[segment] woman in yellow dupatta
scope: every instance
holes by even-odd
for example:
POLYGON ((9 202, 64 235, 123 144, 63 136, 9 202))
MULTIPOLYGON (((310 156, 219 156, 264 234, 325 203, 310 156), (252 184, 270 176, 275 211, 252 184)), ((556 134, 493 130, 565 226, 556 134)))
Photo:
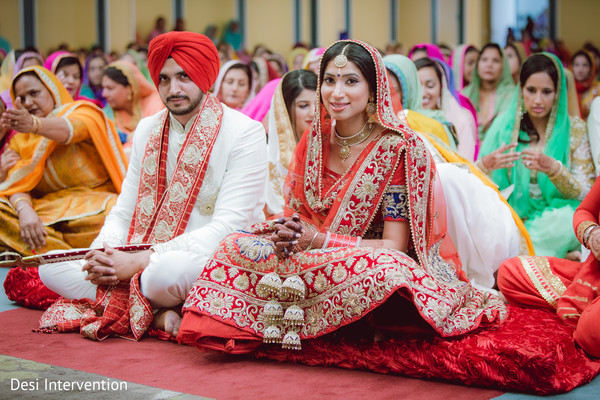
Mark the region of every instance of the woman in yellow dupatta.
POLYGON ((11 86, 11 95, 16 109, 3 112, 1 123, 5 126, 20 132, 11 139, 9 146, 22 157, 9 172, 5 181, 0 184, 0 249, 14 251, 24 255, 52 250, 88 246, 97 235, 109 210, 115 202, 127 167, 127 163, 114 126, 99 108, 86 101, 74 101, 54 74, 42 67, 34 66, 24 69, 15 76, 11 86))

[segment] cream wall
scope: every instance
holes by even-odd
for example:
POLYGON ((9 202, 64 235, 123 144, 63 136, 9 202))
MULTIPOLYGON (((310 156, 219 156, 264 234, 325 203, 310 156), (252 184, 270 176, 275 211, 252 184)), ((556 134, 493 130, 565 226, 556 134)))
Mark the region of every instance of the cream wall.
POLYGON ((164 17, 166 22, 165 27, 166 30, 171 30, 174 25, 175 19, 173 15, 173 4, 171 0, 135 0, 136 18, 136 30, 138 35, 145 41, 149 34, 154 28, 156 19, 160 16, 164 17))
POLYGON ((107 30, 109 31, 108 46, 109 51, 122 52, 130 42, 135 41, 135 28, 131 25, 134 19, 134 10, 135 2, 130 0, 110 0, 108 3, 108 15, 107 17, 109 22, 107 30))
POLYGON ((184 2, 184 9, 186 29, 195 32, 204 33, 208 25, 216 25, 218 28, 218 36, 220 37, 225 24, 235 17, 235 0, 188 0, 184 2))
POLYGON ((281 54, 285 57, 289 52, 294 41, 294 37, 293 2, 289 0, 251 0, 247 2, 246 13, 246 47, 251 52, 257 44, 262 44, 274 51, 281 54))
POLYGON ((62 43, 68 43, 72 48, 85 47, 89 47, 98 41, 96 39, 97 34, 96 19, 96 8, 94 0, 37 0, 37 25, 38 29, 37 34, 38 48, 45 53, 62 43))
POLYGON ((306 44, 310 44, 310 0, 301 0, 301 19, 300 24, 301 28, 300 37, 300 41, 306 44))
POLYGON ((364 41, 380 49, 384 49, 389 42, 390 18, 389 14, 390 10, 389 1, 368 1, 354 0, 352 4, 351 29, 351 38, 364 41))
POLYGON ((465 42, 480 47, 489 41, 491 30, 489 20, 489 0, 465 0, 465 42))
POLYGON ((9 41, 13 47, 21 47, 20 19, 19 0, 0 0, 0 35, 9 41))
POLYGON ((573 53, 581 48, 586 41, 592 41, 597 47, 600 46, 600 28, 599 24, 600 10, 600 1, 596 0, 558 0, 557 12, 558 16, 557 27, 557 38, 563 40, 569 50, 573 53))
POLYGON ((415 44, 431 41, 431 1, 426 1, 398 0, 398 23, 397 41, 402 43, 407 53, 415 44))
MULTIPOLYGON (((38 47, 45 52, 63 42, 67 42, 74 48, 91 45, 97 42, 96 33, 95 0, 37 0, 37 33, 38 47)), ((294 0, 246 0, 246 38, 249 49, 261 41, 286 56, 294 39, 294 0)), ((166 17, 168 29, 173 25, 173 0, 108 0, 109 46, 111 50, 122 51, 128 43, 134 40, 136 30, 143 39, 148 35, 158 14, 166 17)), ((600 37, 595 30, 600 12, 600 0, 557 0, 557 37, 563 39, 570 50, 577 50, 586 40, 594 40, 600 47, 600 37)), ((389 0, 351 0, 352 6, 351 26, 352 37, 364 40, 378 47, 383 47, 388 43, 389 29, 389 0)), ((431 1, 397 0, 398 10, 396 36, 406 49, 417 43, 431 41, 431 1)), ((215 24, 221 28, 229 20, 235 17, 236 0, 184 0, 184 10, 187 29, 202 33, 208 24, 215 24)), ((321 46, 327 46, 338 39, 339 33, 345 29, 344 0, 318 0, 319 32, 318 40, 321 46)), ((465 41, 480 46, 488 41, 490 36, 489 11, 489 0, 465 0, 465 41)), ((0 35, 9 40, 14 47, 22 47, 19 0, 0 0, 0 35)), ((458 45, 458 22, 455 17, 459 0, 439 0, 440 22, 438 29, 438 39, 458 45)), ((308 43, 310 39, 310 0, 301 0, 301 41, 308 43)))
POLYGON ((459 35, 459 8, 459 0, 439 0, 438 17, 439 21, 437 33, 437 43, 444 43, 452 47, 458 45, 459 35))
POLYGON ((319 27, 318 42, 321 47, 327 47, 332 43, 338 40, 340 32, 345 31, 345 5, 343 0, 318 0, 318 15, 319 27))

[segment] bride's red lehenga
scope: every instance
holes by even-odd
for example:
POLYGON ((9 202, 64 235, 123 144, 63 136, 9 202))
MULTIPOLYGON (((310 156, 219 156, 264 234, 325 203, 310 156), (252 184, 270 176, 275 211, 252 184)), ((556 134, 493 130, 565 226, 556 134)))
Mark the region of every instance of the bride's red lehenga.
MULTIPOLYGON (((332 126, 323 106, 318 107, 313 124, 297 146, 287 177, 286 215, 299 214, 304 222, 323 232, 368 239, 381 239, 384 220, 406 220, 411 225, 408 254, 392 249, 360 247, 339 247, 304 251, 280 261, 269 238, 273 231, 273 222, 267 222, 254 226, 251 232, 236 232, 226 238, 219 246, 195 284, 184 305, 184 316, 178 336, 179 341, 202 348, 209 348, 232 353, 253 352, 262 342, 281 343, 286 348, 300 348, 302 340, 325 335, 364 317, 397 293, 412 302, 423 319, 441 336, 453 336, 472 331, 484 323, 498 323, 507 318, 507 308, 497 296, 472 288, 461 268, 459 257, 446 231, 445 206, 434 163, 424 145, 411 129, 401 123, 393 112, 387 76, 381 56, 374 48, 361 42, 349 41, 358 44, 370 53, 377 69, 377 122, 385 128, 361 153, 354 165, 340 177, 327 169, 332 126)), ((398 316, 409 310, 397 309, 398 316)))

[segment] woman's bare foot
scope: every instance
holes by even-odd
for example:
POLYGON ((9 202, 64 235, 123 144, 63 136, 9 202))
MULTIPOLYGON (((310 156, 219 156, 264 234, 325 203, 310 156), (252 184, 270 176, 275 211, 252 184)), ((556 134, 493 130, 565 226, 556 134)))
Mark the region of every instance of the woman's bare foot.
POLYGON ((182 317, 178 310, 172 309, 160 309, 155 315, 152 323, 152 327, 156 329, 162 330, 168 333, 174 337, 176 337, 181 324, 182 317))

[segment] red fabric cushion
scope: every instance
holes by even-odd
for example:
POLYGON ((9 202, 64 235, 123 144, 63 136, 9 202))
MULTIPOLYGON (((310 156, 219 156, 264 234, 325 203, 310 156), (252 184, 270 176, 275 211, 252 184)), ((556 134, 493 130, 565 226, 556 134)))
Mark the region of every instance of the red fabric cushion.
POLYGON ((382 373, 407 375, 412 377, 444 380, 463 384, 546 395, 567 392, 592 380, 600 372, 600 361, 591 359, 573 342, 573 329, 560 321, 555 314, 544 310, 519 308, 510 305, 510 318, 499 327, 481 330, 453 338, 443 338, 436 335, 406 335, 401 339, 395 339, 376 343, 355 341, 329 336, 302 342, 303 351, 285 351, 272 345, 264 345, 255 353, 257 358, 265 358, 312 365, 333 366, 350 369, 359 369, 382 373))
POLYGON ((5 293, 9 299, 17 303, 26 307, 44 310, 61 297, 49 289, 41 282, 38 272, 38 268, 26 268, 26 270, 17 267, 10 269, 4 282, 5 293))

